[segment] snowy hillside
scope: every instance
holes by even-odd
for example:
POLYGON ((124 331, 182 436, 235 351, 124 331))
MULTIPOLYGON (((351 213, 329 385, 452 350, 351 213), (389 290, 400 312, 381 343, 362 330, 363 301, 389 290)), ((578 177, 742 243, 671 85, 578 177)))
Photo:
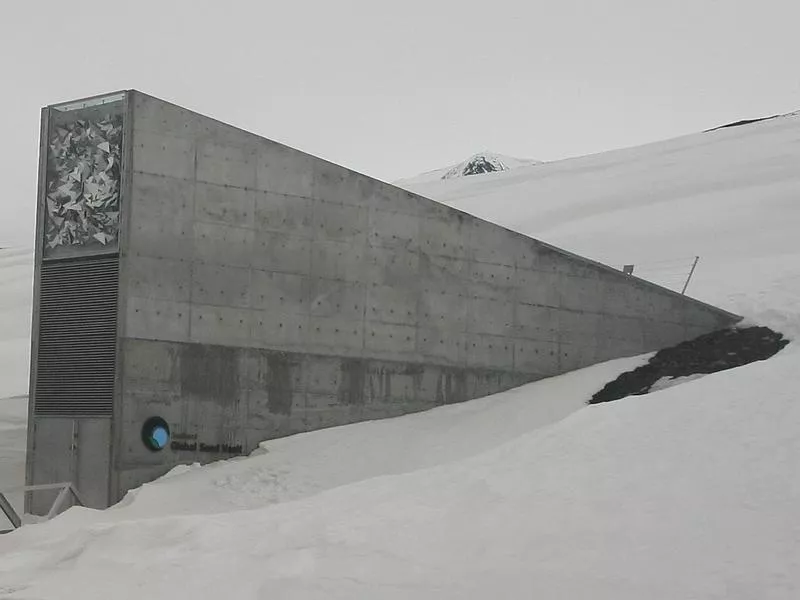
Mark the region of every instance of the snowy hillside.
POLYGON ((435 181, 449 180, 471 176, 508 171, 523 167, 541 164, 541 161, 516 158, 488 151, 484 151, 473 155, 463 161, 447 167, 427 172, 413 177, 394 182, 401 187, 407 187, 435 181))
POLYGON ((776 294, 800 313, 800 300, 782 290, 797 288, 796 264, 800 248, 795 240, 800 217, 800 112, 762 122, 693 135, 654 144, 529 167, 495 175, 488 179, 474 178, 406 184, 407 188, 494 222, 614 266, 637 264, 636 273, 671 287, 676 278, 661 282, 662 265, 675 269, 678 281, 685 279, 695 254, 701 257, 688 294, 745 315, 762 314, 777 305, 776 294))
MULTIPOLYGON (((480 400, 387 421, 364 423, 265 442, 255 456, 199 468, 185 467, 129 495, 121 505, 105 512, 73 509, 54 521, 0 537, 0 596, 13 599, 172 598, 569 598, 573 600, 673 600, 677 598, 794 600, 800 596, 800 526, 798 470, 800 463, 800 350, 794 342, 775 357, 640 396, 589 407, 584 404, 595 390, 645 358, 613 361, 480 400)), ((410 186, 454 206, 605 262, 646 264, 694 255, 702 256, 690 293, 797 338, 800 329, 800 114, 625 150, 476 177, 429 181, 410 186)), ((24 267, 1 271, 0 305, 20 304, 24 298, 11 299, 5 279, 24 267)), ((28 348, 16 333, 8 348, 28 348)), ((0 422, 19 422, 9 410, 0 422)))
POLYGON ((32 250, 15 249, 0 249, 0 398, 11 396, 27 394, 28 386, 29 339, 30 333, 33 266, 32 250))
MULTIPOLYGON (((33 268, 31 251, 26 249, 0 249, 0 491, 24 483, 24 472, 27 408, 29 348, 33 268)), ((21 494, 13 493, 9 498, 16 507, 21 505, 21 494)), ((7 528, 4 517, 0 516, 0 530, 7 528)))

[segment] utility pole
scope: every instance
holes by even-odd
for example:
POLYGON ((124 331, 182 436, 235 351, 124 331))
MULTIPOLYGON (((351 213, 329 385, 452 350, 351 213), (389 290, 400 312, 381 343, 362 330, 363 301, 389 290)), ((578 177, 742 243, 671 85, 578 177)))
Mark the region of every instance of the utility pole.
POLYGON ((684 295, 693 274, 699 261, 700 256, 695 256, 695 258, 692 266, 685 283, 681 292, 682 295, 684 295))

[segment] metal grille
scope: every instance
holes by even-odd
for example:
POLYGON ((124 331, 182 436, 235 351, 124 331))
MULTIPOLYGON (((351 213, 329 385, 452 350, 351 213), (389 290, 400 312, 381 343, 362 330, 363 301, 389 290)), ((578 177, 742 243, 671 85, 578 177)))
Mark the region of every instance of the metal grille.
POLYGON ((39 332, 34 411, 36 415, 81 417, 85 416, 100 417, 111 416, 115 381, 117 304, 118 290, 119 258, 115 256, 65 261, 51 261, 42 263, 39 308, 39 332))

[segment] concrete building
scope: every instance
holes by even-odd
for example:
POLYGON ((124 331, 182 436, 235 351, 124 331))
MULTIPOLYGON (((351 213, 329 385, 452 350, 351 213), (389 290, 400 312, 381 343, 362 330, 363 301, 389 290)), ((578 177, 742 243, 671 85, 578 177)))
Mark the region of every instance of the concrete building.
MULTIPOLYGON (((127 490, 159 476, 177 464, 218 459, 249 452, 262 440, 361 420, 388 417, 481 396, 602 361, 661 348, 734 323, 738 317, 419 196, 135 91, 43 108, 41 138, 27 477, 29 484, 73 481, 90 506, 103 507, 119 500, 127 490)), ((27 499, 30 512, 47 511, 53 492, 36 492, 27 499)))

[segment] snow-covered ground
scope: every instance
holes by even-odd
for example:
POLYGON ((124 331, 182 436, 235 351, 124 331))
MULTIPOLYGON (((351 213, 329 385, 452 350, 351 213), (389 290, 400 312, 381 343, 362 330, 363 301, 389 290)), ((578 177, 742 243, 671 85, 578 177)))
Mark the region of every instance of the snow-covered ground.
MULTIPOLYGON (((610 362, 473 402, 391 420, 347 426, 264 443, 256 456, 203 467, 185 467, 129 495, 120 506, 101 512, 74 508, 54 521, 0 537, 0 596, 11 598, 342 598, 548 598, 638 600, 642 598, 795 599, 800 597, 800 407, 800 350, 793 343, 772 359, 681 383, 648 395, 587 407, 588 396, 618 374, 643 362, 643 357, 610 362)), ((800 115, 606 154, 421 185, 422 192, 499 223, 612 264, 653 262, 698 254, 702 258, 689 292, 796 338, 800 330, 800 115)))

